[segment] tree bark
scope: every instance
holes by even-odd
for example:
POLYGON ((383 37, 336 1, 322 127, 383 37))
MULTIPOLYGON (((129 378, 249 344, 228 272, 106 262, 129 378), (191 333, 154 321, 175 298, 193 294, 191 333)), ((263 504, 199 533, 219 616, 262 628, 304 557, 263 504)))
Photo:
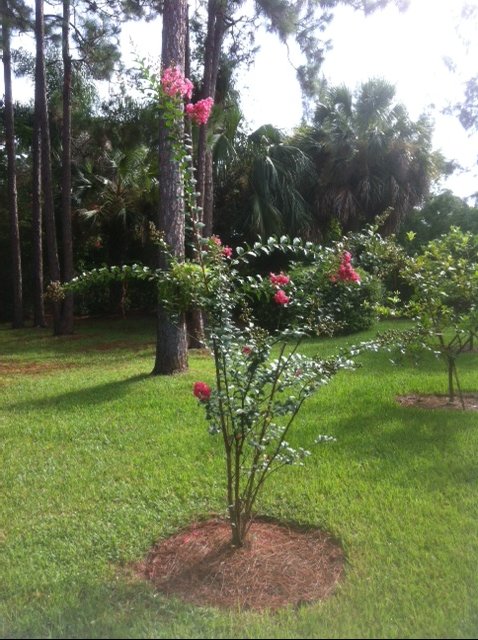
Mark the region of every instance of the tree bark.
MULTIPOLYGON (((159 135, 159 175, 160 204, 158 214, 158 228, 162 231, 172 253, 179 260, 184 260, 185 244, 185 212, 183 179, 175 155, 170 132, 161 120, 159 135)), ((168 315, 164 308, 159 304, 157 314, 157 332, 156 357, 153 374, 167 375, 187 369, 187 345, 185 315, 181 314, 174 318, 168 315)), ((162 47, 162 69, 177 65, 184 71, 185 59, 187 0, 165 0, 163 12, 162 47)), ((184 124, 182 120, 177 123, 177 136, 184 136, 184 124)), ((160 268, 167 268, 165 256, 161 255, 158 260, 160 268)))
POLYGON ((5 94, 5 119, 7 163, 8 204, 10 228, 10 236, 13 294, 13 313, 12 328, 23 328, 23 310, 22 273, 17 194, 14 120, 14 113, 12 91, 12 80, 9 17, 7 11, 2 11, 2 23, 3 59, 5 94))
MULTIPOLYGON (((205 347, 204 321, 203 312, 198 308, 190 310, 186 315, 187 336, 188 342, 188 349, 200 349, 205 347)), ((185 63, 185 76, 189 78, 191 73, 191 69, 190 60, 191 56, 190 43, 189 19, 187 14, 186 21, 186 40, 185 63)), ((189 237, 186 231, 186 245, 185 249, 187 258, 193 258, 194 254, 188 244, 193 242, 193 236, 189 237)), ((190 118, 185 117, 185 134, 192 140, 193 136, 192 131, 192 123, 190 118)))
POLYGON ((41 128, 39 116, 37 89, 37 84, 35 90, 34 125, 33 129, 32 152, 32 237, 33 259, 33 296, 34 312, 33 323, 34 327, 45 327, 46 323, 43 292, 44 292, 43 259, 42 219, 41 198, 41 128))
MULTIPOLYGON (((63 112, 62 135, 62 212, 61 216, 62 226, 63 271, 63 282, 69 282, 73 277, 73 252, 71 198, 71 103, 72 81, 72 61, 69 49, 70 27, 70 0, 63 0, 62 41, 63 81, 63 112)), ((73 334, 74 316, 74 303, 73 294, 68 294, 63 302, 62 308, 61 329, 62 334, 73 334)))
MULTIPOLYGON (((208 0, 208 22, 205 46, 203 81, 201 98, 215 97, 215 93, 219 66, 220 56, 225 30, 225 14, 227 2, 223 0, 208 0)), ((205 225, 204 230, 205 237, 211 236, 213 228, 213 161, 212 154, 207 147, 208 124, 200 125, 198 141, 198 158, 197 162, 198 172, 198 178, 199 204, 202 208, 203 221, 205 225)))
POLYGON ((453 403, 455 399, 455 395, 453 378, 454 368, 454 359, 449 356, 447 356, 448 380, 448 394, 449 402, 453 403))
MULTIPOLYGON (((57 241, 53 194, 53 187, 51 161, 51 147, 46 88, 44 21, 44 0, 35 0, 36 72, 35 78, 38 92, 38 114, 41 125, 41 167, 44 208, 44 218, 49 274, 51 281, 59 282, 61 278, 57 241)), ((61 335, 61 307, 59 302, 53 302, 53 325, 54 335, 61 335)))
MULTIPOLYGON (((223 0, 208 0, 208 21, 205 48, 203 78, 203 83, 201 93, 201 98, 214 97, 215 93, 220 56, 225 29, 225 14, 227 1, 223 0)), ((204 226, 202 233, 204 237, 212 236, 213 226, 214 186, 213 181, 213 158, 212 153, 207 144, 208 124, 199 126, 197 165, 197 176, 198 204, 201 208, 201 218, 204 226)), ((203 314, 200 310, 193 310, 188 317, 189 348, 204 348, 204 328, 205 320, 203 314)))

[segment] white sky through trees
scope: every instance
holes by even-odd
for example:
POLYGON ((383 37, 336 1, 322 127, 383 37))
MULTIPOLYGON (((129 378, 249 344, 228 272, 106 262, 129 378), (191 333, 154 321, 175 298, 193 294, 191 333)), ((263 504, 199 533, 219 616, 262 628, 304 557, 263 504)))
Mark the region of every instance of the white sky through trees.
MULTIPOLYGON (((370 78, 381 77, 395 85, 397 101, 404 103, 412 118, 417 119, 421 113, 428 112, 435 124, 434 148, 441 150, 447 159, 456 159, 466 170, 453 176, 440 186, 452 189, 459 197, 466 197, 478 191, 478 134, 470 136, 463 128, 456 117, 442 114, 447 107, 462 100, 466 80, 478 74, 478 0, 410 0, 409 10, 400 13, 394 5, 366 17, 348 7, 339 7, 325 35, 332 41, 332 49, 326 53, 322 73, 332 85, 344 84, 352 90, 370 78), (467 20, 462 18, 462 9, 465 4, 475 8, 477 14, 467 20), (450 62, 456 67, 450 70, 450 62)), ((248 86, 242 95, 245 114, 253 127, 268 122, 288 129, 298 124, 301 117, 301 98, 294 70, 288 61, 286 49, 271 34, 264 34, 262 47, 254 68, 245 77, 244 81, 248 86)), ((294 49, 289 55, 294 61, 294 49)))
MULTIPOLYGON (((456 159, 465 170, 458 172, 439 186, 450 189, 461 198, 478 192, 478 134, 470 135, 466 133, 455 116, 442 114, 447 107, 462 100, 466 80, 478 74, 478 0, 410 0, 409 10, 401 12, 393 5, 366 17, 344 5, 336 9, 334 18, 325 35, 332 43, 332 49, 326 53, 323 74, 332 85, 344 84, 352 89, 370 78, 381 77, 396 85, 397 100, 405 104, 413 120, 426 111, 435 123, 434 148, 441 150, 447 159, 456 159), (466 19, 461 12, 466 4, 476 11, 466 19)), ((288 131, 299 124, 302 116, 300 91, 291 62, 298 65, 301 59, 292 43, 288 50, 275 36, 264 31, 259 34, 261 49, 252 68, 240 75, 238 84, 244 112, 250 131, 267 122, 288 131)), ((132 60, 133 50, 137 56, 159 59, 161 44, 159 20, 152 23, 130 23, 123 29, 122 44, 126 59, 132 60)), ((14 98, 23 100, 31 97, 31 83, 17 81, 14 86, 14 98)), ((3 92, 3 77, 0 81, 0 92, 3 92)), ((196 0, 190 0, 193 7, 196 0)))

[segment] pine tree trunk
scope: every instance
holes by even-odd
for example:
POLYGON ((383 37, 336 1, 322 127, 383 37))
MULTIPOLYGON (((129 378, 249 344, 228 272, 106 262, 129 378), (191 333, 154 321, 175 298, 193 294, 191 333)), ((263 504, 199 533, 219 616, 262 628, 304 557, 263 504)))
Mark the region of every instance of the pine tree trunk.
MULTIPOLYGON (((62 140, 62 234, 63 262, 63 282, 69 282, 73 277, 73 253, 71 199, 71 102, 72 80, 72 62, 69 50, 70 12, 70 0, 63 0, 62 43, 63 75, 63 117, 62 140)), ((62 306, 61 334, 73 334, 74 316, 74 303, 73 294, 67 294, 62 306)))
POLYGON ((32 237, 33 259, 33 296, 34 312, 33 323, 34 327, 45 327, 46 325, 44 302, 43 294, 44 290, 43 265, 42 213, 41 208, 41 129, 39 116, 37 92, 35 86, 35 97, 34 120, 32 148, 32 237))
MULTIPOLYGON (((203 81, 201 96, 203 99, 209 97, 215 98, 215 94, 220 56, 225 30, 225 0, 208 0, 208 22, 205 46, 203 81)), ((198 141, 198 190, 200 194, 199 204, 202 208, 203 221, 205 225, 204 230, 205 237, 211 236, 213 228, 213 163, 212 154, 208 151, 207 144, 208 124, 200 126, 198 141)))
MULTIPOLYGON (((225 0, 208 0, 208 22, 205 49, 203 80, 201 98, 215 97, 215 93, 220 56, 225 28, 224 16, 225 8, 225 0)), ((201 216, 204 224, 203 236, 208 237, 212 235, 213 229, 213 207, 214 201, 213 166, 212 153, 207 144, 208 124, 199 126, 197 165, 197 187, 199 194, 198 203, 202 210, 201 216)), ((204 316, 200 310, 193 310, 188 318, 189 348, 204 348, 204 316)))
POLYGON ((2 16, 3 65, 4 71, 5 99, 5 119, 7 163, 8 204, 10 228, 10 237, 13 292, 13 313, 12 328, 23 328, 23 307, 21 255, 17 195, 14 120, 14 114, 12 92, 12 80, 10 38, 10 26, 6 10, 2 16))
MULTIPOLYGON (((59 282, 61 278, 58 251, 54 208, 51 160, 51 148, 46 89, 44 29, 44 0, 35 0, 36 15, 35 20, 36 52, 36 79, 38 94, 38 106, 41 125, 41 167, 44 208, 44 219, 49 273, 50 281, 59 282)), ((54 335, 61 335, 61 307, 59 302, 53 302, 53 325, 54 335)))
MULTIPOLYGON (((164 234, 165 239, 175 257, 184 260, 185 242, 185 213, 183 180, 178 164, 174 157, 174 151, 168 130, 161 121, 159 135, 159 150, 160 174, 159 178, 160 202, 158 217, 158 227, 164 234)), ((187 369, 187 349, 186 326, 184 313, 176 318, 170 317, 160 305, 157 314, 157 333, 156 356, 153 374, 170 374, 187 369)), ((162 40, 162 69, 177 65, 184 70, 185 59, 187 0, 164 0, 162 40)), ((177 123, 178 130, 177 135, 182 136, 184 132, 184 125, 182 121, 177 123)), ((163 255, 159 258, 160 268, 168 268, 163 255)))
MULTIPOLYGON (((204 318, 202 310, 197 308, 190 311, 186 314, 186 325, 187 331, 188 349, 199 349, 204 348, 205 344, 204 325, 204 318)), ((186 41, 185 64, 185 76, 189 78, 191 74, 190 55, 191 57, 190 43, 189 20, 187 15, 186 22, 186 41)), ((186 256, 191 259, 194 255, 191 247, 187 247, 189 243, 193 243, 193 234, 196 231, 191 231, 189 239, 186 231, 186 244, 185 248, 186 256)), ((192 123, 190 118, 185 117, 185 132, 188 138, 192 140, 193 136, 192 131, 192 123)))

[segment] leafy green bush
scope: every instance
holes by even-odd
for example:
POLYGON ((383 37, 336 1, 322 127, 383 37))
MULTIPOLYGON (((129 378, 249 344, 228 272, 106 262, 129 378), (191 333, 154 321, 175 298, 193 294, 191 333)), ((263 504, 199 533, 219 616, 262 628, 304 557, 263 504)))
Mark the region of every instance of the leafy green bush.
POLYGON ((296 267, 291 274, 299 294, 312 300, 316 308, 314 315, 318 323, 328 316, 337 326, 336 333, 351 334, 371 327, 376 319, 376 306, 382 299, 383 288, 379 279, 361 270, 357 272, 360 277, 360 282, 335 280, 328 265, 327 264, 319 266, 296 267))
POLYGON ((420 255, 409 257, 404 272, 405 277, 413 288, 413 295, 403 311, 404 315, 414 320, 415 329, 405 332, 390 332, 382 337, 402 350, 421 348, 429 349, 442 359, 446 366, 448 378, 448 396, 450 402, 454 402, 456 390, 460 397, 463 408, 465 407, 459 379, 456 361, 462 353, 473 348, 474 341, 478 335, 478 236, 463 232, 459 227, 451 227, 449 232, 428 243, 420 255))
POLYGON ((255 297, 252 291, 250 304, 254 316, 259 325, 268 330, 280 330, 287 326, 294 325, 299 326, 306 322, 313 331, 322 332, 324 325, 334 324, 334 333, 351 334, 371 327, 376 319, 376 307, 383 300, 384 288, 379 277, 370 274, 361 269, 356 272, 358 281, 334 279, 333 275, 337 267, 338 259, 334 251, 326 249, 321 260, 309 265, 295 263, 288 272, 294 288, 294 298, 290 304, 279 309, 271 307, 269 299, 263 296, 255 297))

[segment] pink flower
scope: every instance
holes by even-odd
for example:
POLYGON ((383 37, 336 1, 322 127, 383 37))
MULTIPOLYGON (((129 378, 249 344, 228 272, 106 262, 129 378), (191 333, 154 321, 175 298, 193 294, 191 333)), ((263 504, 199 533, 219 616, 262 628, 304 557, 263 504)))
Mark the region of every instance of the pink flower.
POLYGON ((223 247, 222 254, 225 258, 229 259, 232 257, 233 253, 233 249, 227 245, 223 247))
POLYGON ((341 259, 341 263, 336 273, 331 275, 329 278, 331 282, 336 282, 339 280, 345 282, 355 282, 360 283, 360 277, 358 273, 353 269, 351 262, 352 257, 349 252, 344 252, 341 259))
POLYGON ((242 354, 246 356, 248 356, 252 353, 252 349, 250 346, 246 345, 242 348, 242 354))
POLYGON ((350 264, 344 265, 342 264, 339 269, 338 275, 338 279, 343 281, 347 281, 360 282, 360 276, 353 268, 350 264))
POLYGON ((282 272, 281 271, 279 275, 272 273, 270 273, 269 277, 269 281, 274 285, 284 285, 289 283, 290 282, 290 278, 282 272))
POLYGON ((206 124, 209 118, 214 102, 213 98, 209 97, 194 103, 190 103, 186 105, 185 110, 187 115, 195 122, 200 125, 202 124, 206 124))
POLYGON ((349 274, 351 268, 349 264, 343 263, 342 263, 339 268, 338 272, 339 278, 343 280, 348 278, 348 272, 349 274))
POLYGON ((194 383, 193 390, 193 394, 202 402, 207 402, 210 398, 212 389, 206 383, 198 381, 198 382, 194 383))
POLYGON ((215 235, 211 235, 210 240, 217 246, 221 246, 222 244, 222 242, 219 236, 215 235))
POLYGON ((178 66, 174 67, 169 67, 165 69, 161 78, 161 85, 165 93, 170 97, 174 97, 178 96, 191 99, 193 87, 192 82, 186 78, 178 66))
POLYGON ((279 289, 278 289, 274 296, 274 300, 277 304, 282 305, 284 305, 288 303, 290 299, 283 290, 279 289))

